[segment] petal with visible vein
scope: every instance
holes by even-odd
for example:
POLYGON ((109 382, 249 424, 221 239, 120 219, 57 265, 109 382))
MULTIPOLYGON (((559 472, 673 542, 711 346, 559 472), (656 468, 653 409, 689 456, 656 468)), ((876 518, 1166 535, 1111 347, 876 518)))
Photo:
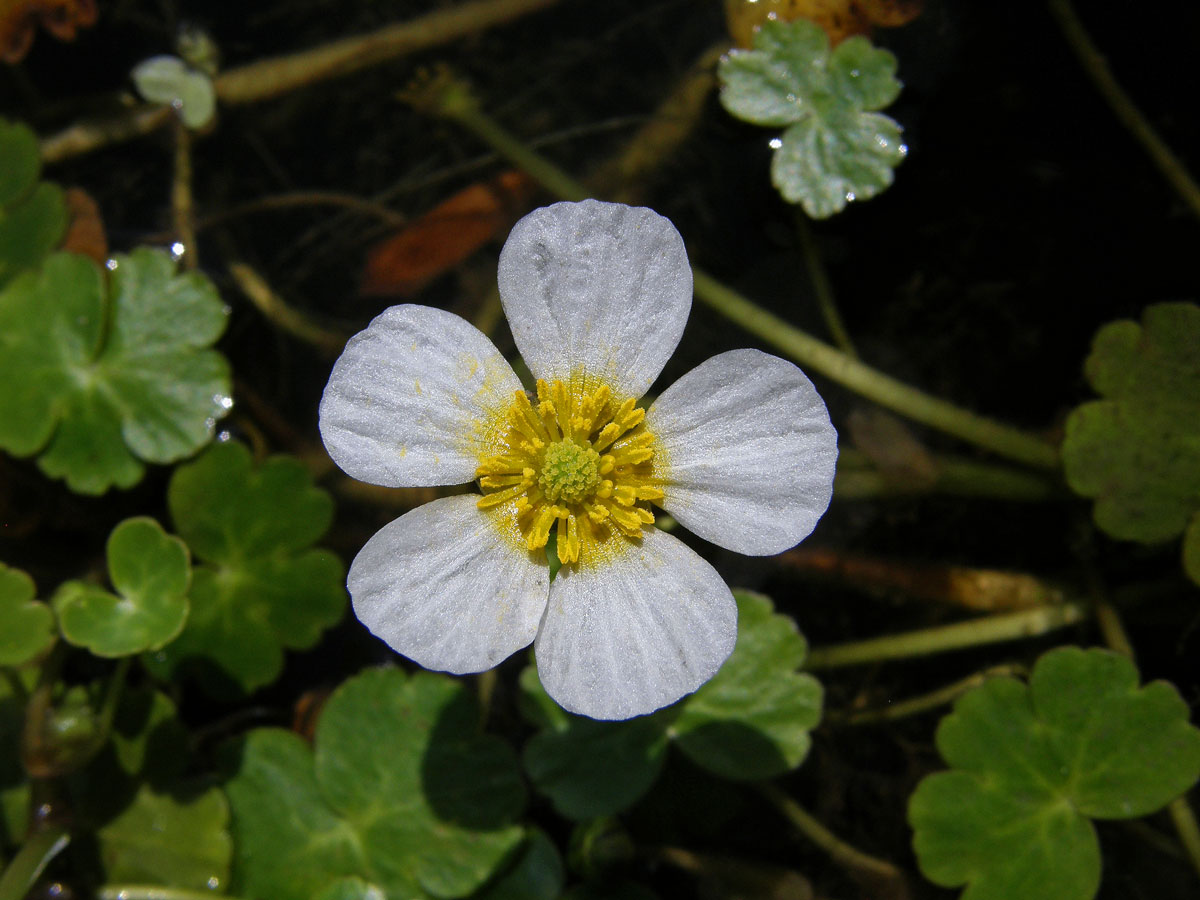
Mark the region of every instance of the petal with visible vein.
POLYGON ((483 424, 505 409, 521 386, 515 374, 490 340, 467 321, 449 312, 419 305, 397 305, 386 310, 349 341, 333 368, 320 405, 320 431, 329 454, 342 469, 358 480, 386 486, 427 486, 461 484, 472 480, 483 449, 480 444, 483 424))
POLYGON ((589 200, 578 203, 561 202, 532 212, 517 223, 504 246, 499 262, 499 284, 504 306, 518 349, 536 378, 566 380, 581 369, 602 380, 620 397, 641 397, 656 378, 679 342, 691 306, 692 276, 681 237, 670 221, 647 209, 589 200))
POLYGON ((430 669, 460 674, 487 670, 533 641, 547 600, 549 577, 545 560, 536 559, 522 547, 515 523, 507 521, 504 512, 479 510, 476 494, 437 499, 400 517, 375 534, 354 559, 347 579, 355 613, 369 630, 399 653, 430 669))
POLYGON ((562 568, 551 588, 550 599, 536 642, 537 668, 542 684, 553 699, 569 711, 599 719, 624 719, 653 712, 693 691, 714 675, 733 649, 737 628, 737 609, 731 593, 713 567, 675 537, 651 529, 641 542, 595 568, 562 568))
POLYGON ((771 555, 788 549, 809 535, 831 500, 838 441, 823 401, 808 378, 792 363, 751 348, 724 353, 707 360, 664 391, 646 413, 646 427, 658 440, 663 451, 655 456, 655 473, 665 494, 660 505, 693 533, 730 550, 751 555, 771 555))

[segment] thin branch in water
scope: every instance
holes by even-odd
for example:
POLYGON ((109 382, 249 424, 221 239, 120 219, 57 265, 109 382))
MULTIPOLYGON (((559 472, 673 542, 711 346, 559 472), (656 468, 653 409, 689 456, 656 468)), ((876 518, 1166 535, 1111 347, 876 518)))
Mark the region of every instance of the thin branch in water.
POLYGON ((806 668, 816 670, 918 657, 983 645, 1039 636, 1077 624, 1090 618, 1090 607, 1081 603, 1070 602, 1059 605, 1049 605, 1006 615, 990 616, 946 626, 900 633, 867 640, 813 648, 806 663, 806 668))
MULTIPOLYGON (((450 42, 554 5, 559 0, 472 0, 458 5, 437 10, 408 21, 388 25, 370 33, 342 39, 296 53, 274 57, 225 71, 213 81, 219 105, 249 104, 273 98, 331 78, 343 76, 412 53, 450 42)), ((148 134, 167 122, 173 112, 169 107, 140 105, 127 112, 101 120, 78 123, 41 141, 42 162, 49 164, 148 134)))
POLYGON ((1200 187, 1182 162, 1159 135, 1118 82, 1109 67, 1106 59, 1094 43, 1076 14, 1069 0, 1049 0, 1050 11, 1056 18, 1071 49, 1075 54, 1084 70, 1123 126, 1142 147, 1158 169, 1196 216, 1200 218, 1200 187))
POLYGON ((861 883, 877 891, 873 896, 898 900, 910 896, 904 872, 890 862, 867 854, 837 836, 785 792, 773 784, 766 783, 758 786, 759 793, 801 833, 829 855, 833 861, 844 868, 861 883))
POLYGON ((240 262, 232 262, 229 266, 229 272, 241 290, 268 320, 285 332, 315 347, 327 355, 335 356, 342 351, 348 336, 319 326, 301 312, 289 306, 251 266, 240 262))

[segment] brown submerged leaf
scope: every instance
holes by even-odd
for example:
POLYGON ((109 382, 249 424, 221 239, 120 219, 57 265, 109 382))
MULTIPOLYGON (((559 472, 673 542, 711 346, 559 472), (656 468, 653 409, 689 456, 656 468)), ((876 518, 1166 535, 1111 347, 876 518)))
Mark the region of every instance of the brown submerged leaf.
POLYGON ((923 0, 726 0, 726 16, 730 34, 738 47, 751 48, 753 32, 766 21, 773 19, 786 22, 804 19, 813 21, 825 30, 834 46, 852 35, 868 34, 873 27, 896 27, 906 24, 916 18, 922 10, 923 0))
POLYGON ((65 193, 65 199, 69 221, 67 231, 62 244, 63 250, 88 256, 100 264, 104 264, 108 257, 109 250, 106 233, 99 208, 95 200, 85 190, 78 188, 68 188, 65 193))
POLYGON ((433 280, 456 266, 509 227, 524 209, 524 204, 533 191, 533 182, 528 176, 515 170, 502 173, 491 181, 475 183, 449 198, 397 233, 374 246, 369 252, 360 291, 365 296, 412 296, 433 280))

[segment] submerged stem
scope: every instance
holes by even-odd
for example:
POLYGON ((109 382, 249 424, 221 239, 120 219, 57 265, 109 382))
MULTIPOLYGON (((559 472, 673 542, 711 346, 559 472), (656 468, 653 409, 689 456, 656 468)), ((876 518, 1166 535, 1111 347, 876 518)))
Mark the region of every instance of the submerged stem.
POLYGON ((1092 41, 1075 12, 1069 0, 1050 0, 1049 9, 1056 18, 1070 47, 1097 89, 1123 126, 1143 148, 1160 171, 1196 216, 1200 217, 1200 187, 1182 162, 1157 133, 1113 75, 1104 56, 1092 41))
POLYGON ((833 861, 849 870, 860 879, 877 884, 891 885, 894 896, 904 896, 905 879, 902 871, 890 862, 872 856, 854 847, 837 836, 786 793, 774 785, 767 783, 758 786, 759 792, 806 837, 828 854, 833 861))
POLYGON ((981 685, 991 678, 1026 675, 1027 667, 1017 664, 1001 664, 976 673, 931 692, 876 708, 852 711, 827 710, 823 720, 830 725, 866 725, 892 721, 921 713, 951 703, 963 694, 981 685))
POLYGON ((848 356, 857 359, 859 355, 845 326, 837 306, 832 284, 817 247, 814 233, 808 215, 801 209, 797 208, 795 215, 797 233, 808 276, 813 288, 816 300, 827 329, 837 347, 848 356))
POLYGON ((1084 621, 1090 615, 1089 607, 1079 603, 1069 602, 1064 604, 1042 606, 1020 612, 977 619, 950 625, 895 634, 867 640, 814 648, 809 655, 806 668, 814 670, 908 658, 1041 635, 1084 621))

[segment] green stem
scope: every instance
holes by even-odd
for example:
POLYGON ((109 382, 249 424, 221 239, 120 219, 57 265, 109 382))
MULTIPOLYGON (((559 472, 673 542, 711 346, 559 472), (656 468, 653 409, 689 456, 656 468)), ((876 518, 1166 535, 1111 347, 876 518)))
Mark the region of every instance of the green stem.
MULTIPOLYGON (((554 5, 559 0, 470 0, 453 5, 442 6, 408 21, 389 24, 369 33, 350 36, 288 55, 268 58, 222 72, 213 82, 218 101, 222 106, 258 102, 298 90, 324 80, 341 76, 464 37, 554 5)), ((136 107, 108 118, 78 123, 41 141, 42 162, 51 163, 151 133, 175 115, 170 107, 155 104, 136 107)))
POLYGON ((860 452, 852 448, 840 449, 834 489, 834 500, 878 499, 882 497, 936 494, 991 498, 1016 501, 1048 501, 1066 496, 1060 483, 1041 473, 978 461, 946 456, 932 456, 937 473, 931 482, 893 476, 877 468, 860 452))
POLYGON ((916 657, 981 645, 1019 639, 1044 634, 1075 624, 1088 618, 1090 609, 1082 604, 1069 602, 1064 604, 1043 606, 1015 613, 987 617, 935 628, 906 632, 862 641, 814 648, 811 652, 805 667, 814 670, 916 657))
POLYGON ((1068 0, 1049 0, 1050 11, 1057 19, 1067 41, 1085 71, 1121 123, 1146 152, 1162 174, 1196 215, 1200 218, 1200 187, 1192 177, 1184 165, 1157 133, 1113 75, 1104 56, 1092 41, 1068 0))
MULTIPOLYGON (((695 297, 793 360, 894 411, 1012 459, 1036 467, 1052 469, 1059 467, 1057 449, 1039 438, 971 412, 897 381, 820 341, 746 299, 699 269, 693 269, 695 297)), ((418 108, 456 121, 563 200, 580 200, 591 196, 589 189, 532 150, 480 110, 468 86, 444 71, 427 83, 408 92, 408 99, 418 108)))
POLYGON ((836 345, 848 356, 857 359, 859 355, 844 324, 837 306, 832 284, 816 246, 816 240, 807 214, 801 209, 797 208, 795 215, 796 226, 802 254, 818 305, 826 326, 836 345))
POLYGON ((268 320, 283 331, 313 346, 323 353, 332 357, 341 353, 349 336, 322 327, 298 310, 290 306, 273 290, 256 270, 244 263, 234 261, 229 264, 229 273, 243 293, 268 320))
POLYGON ((456 122, 534 179, 548 191, 561 199, 578 201, 591 197, 592 193, 588 188, 539 154, 482 112, 468 85, 448 73, 442 72, 431 83, 417 89, 417 95, 410 95, 409 99, 417 106, 456 122))
MULTIPOLYGON (((116 884, 101 886, 95 893, 96 900, 213 900, 217 896, 214 891, 192 890, 155 885, 133 884, 125 885, 116 884)), ((240 900, 229 895, 220 895, 220 900, 240 900)))
POLYGON ((905 881, 902 871, 886 860, 879 859, 859 850, 838 837, 782 790, 771 784, 760 784, 758 790, 798 831, 828 854, 832 860, 866 881, 896 885, 903 885, 905 881))
POLYGON ((990 678, 1024 675, 1027 671, 1025 667, 1017 664, 1002 664, 974 674, 944 687, 920 696, 889 704, 884 707, 849 712, 836 710, 827 711, 824 718, 831 725, 866 725, 893 721, 930 710, 951 703, 964 693, 981 685, 990 678))
POLYGON ((1058 467, 1058 454, 1055 447, 1035 436, 964 409, 905 384, 825 344, 727 287, 699 269, 694 269, 694 284, 696 298, 811 371, 815 371, 886 408, 1006 457, 1039 468, 1054 469, 1058 467))
POLYGON ((50 861, 67 846, 70 840, 68 831, 60 826, 50 826, 32 834, 0 875, 0 900, 23 900, 50 861))

